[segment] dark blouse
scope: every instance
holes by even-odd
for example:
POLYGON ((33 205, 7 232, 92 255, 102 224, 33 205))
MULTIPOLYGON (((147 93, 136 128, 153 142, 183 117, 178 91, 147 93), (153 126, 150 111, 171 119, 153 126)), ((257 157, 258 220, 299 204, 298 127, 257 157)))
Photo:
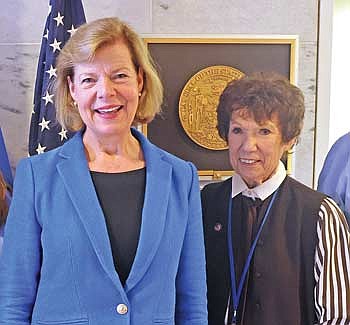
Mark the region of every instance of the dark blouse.
MULTIPOLYGON (((248 256, 250 248, 257 234, 258 230, 267 208, 268 204, 271 200, 271 196, 263 201, 258 199, 254 200, 240 194, 233 199, 233 204, 232 219, 233 217, 232 228, 233 248, 235 259, 236 281, 237 288, 244 268, 244 265, 248 256), (255 213, 251 211, 255 207, 256 211, 255 213)), ((250 272, 248 272, 248 279, 246 279, 240 301, 238 312, 238 317, 240 320, 245 304, 245 299, 249 285, 252 281, 250 272)), ((253 269, 254 260, 251 261, 250 269, 253 269)), ((230 312, 232 309, 232 304, 230 307, 230 312)))
POLYGON ((91 171, 91 175, 100 204, 104 214, 114 260, 114 264, 122 284, 124 285, 129 274, 135 257, 140 233, 146 178, 146 168, 120 173, 106 173, 91 171))

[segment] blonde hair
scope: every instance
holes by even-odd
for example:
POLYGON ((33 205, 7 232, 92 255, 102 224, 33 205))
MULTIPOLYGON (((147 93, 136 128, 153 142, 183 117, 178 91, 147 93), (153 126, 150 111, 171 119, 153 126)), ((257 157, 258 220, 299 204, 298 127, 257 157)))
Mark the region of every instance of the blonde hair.
POLYGON ((161 109, 161 105, 163 98, 163 87, 150 54, 146 46, 142 40, 132 28, 117 18, 102 18, 80 26, 74 34, 68 41, 58 56, 56 64, 57 72, 57 78, 51 86, 54 90, 57 120, 66 129, 72 131, 76 131, 80 129, 84 126, 77 107, 71 97, 67 80, 68 76, 73 80, 74 74, 74 68, 77 64, 91 61, 94 58, 95 52, 103 46, 111 44, 116 41, 121 39, 125 42, 129 49, 136 71, 142 70, 144 80, 142 94, 139 100, 138 108, 133 123, 149 123, 161 109))

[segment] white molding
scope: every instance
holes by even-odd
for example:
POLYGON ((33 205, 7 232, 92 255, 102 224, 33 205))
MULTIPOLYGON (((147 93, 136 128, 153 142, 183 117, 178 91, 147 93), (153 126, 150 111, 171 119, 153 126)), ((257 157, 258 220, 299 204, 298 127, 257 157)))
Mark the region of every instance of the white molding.
POLYGON ((333 0, 320 0, 319 25, 318 59, 317 74, 316 113, 315 136, 314 170, 313 181, 314 188, 317 188, 317 181, 326 155, 329 149, 329 138, 330 116, 330 101, 331 79, 332 46, 333 7, 333 0))

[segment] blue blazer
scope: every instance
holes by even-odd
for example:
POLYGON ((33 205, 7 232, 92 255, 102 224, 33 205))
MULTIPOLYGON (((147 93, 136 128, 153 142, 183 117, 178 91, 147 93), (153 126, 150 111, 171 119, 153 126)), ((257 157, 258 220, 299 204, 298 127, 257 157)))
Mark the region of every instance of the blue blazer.
POLYGON ((1 258, 2 248, 3 241, 4 231, 4 226, 0 226, 0 256, 1 258))
POLYGON ((319 176, 317 190, 324 193, 334 199, 346 216, 348 224, 350 225, 350 133, 347 133, 339 138, 332 146, 326 157, 325 161, 319 176))
POLYGON ((141 133, 132 129, 133 134, 141 143, 146 163, 146 185, 139 242, 135 258, 128 278, 123 288, 114 266, 110 244, 103 214, 90 175, 80 132, 61 147, 44 154, 24 159, 18 164, 15 181, 14 193, 6 226, 2 257, 0 261, 0 325, 15 325, 33 324, 40 325, 56 325, 71 324, 78 325, 145 324, 207 324, 205 261, 198 177, 194 166, 152 145, 141 133))

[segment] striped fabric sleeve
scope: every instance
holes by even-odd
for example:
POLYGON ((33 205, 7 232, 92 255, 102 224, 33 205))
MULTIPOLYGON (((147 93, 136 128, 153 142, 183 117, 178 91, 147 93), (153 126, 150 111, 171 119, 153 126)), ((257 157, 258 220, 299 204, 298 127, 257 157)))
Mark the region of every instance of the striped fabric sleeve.
POLYGON ((348 226, 344 215, 334 201, 329 198, 325 198, 321 204, 317 226, 317 244, 315 252, 314 275, 316 283, 314 292, 316 313, 318 317, 318 324, 332 324, 337 325, 350 324, 350 235, 348 226))

